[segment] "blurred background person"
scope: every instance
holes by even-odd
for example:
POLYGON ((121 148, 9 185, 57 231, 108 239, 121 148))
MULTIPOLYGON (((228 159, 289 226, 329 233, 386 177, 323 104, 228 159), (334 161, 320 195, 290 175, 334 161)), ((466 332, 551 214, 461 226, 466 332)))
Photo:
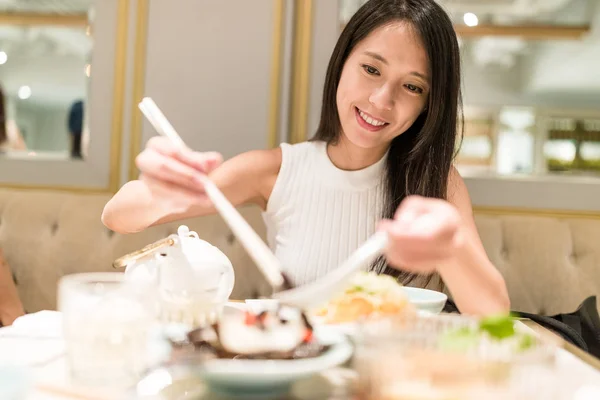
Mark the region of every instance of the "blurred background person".
POLYGON ((0 249, 0 326, 8 326, 12 324, 16 318, 24 315, 24 311, 22 303, 19 297, 13 276, 10 268, 4 257, 3 249, 0 249))
POLYGON ((70 134, 71 140, 71 157, 80 159, 84 157, 82 157, 82 139, 84 111, 84 104, 82 100, 76 100, 71 106, 68 117, 68 129, 70 134))
POLYGON ((7 116, 5 102, 5 98, 3 89, 0 85, 0 152, 5 152, 11 150, 27 150, 26 145, 20 133, 17 125, 14 120, 7 120, 7 116))

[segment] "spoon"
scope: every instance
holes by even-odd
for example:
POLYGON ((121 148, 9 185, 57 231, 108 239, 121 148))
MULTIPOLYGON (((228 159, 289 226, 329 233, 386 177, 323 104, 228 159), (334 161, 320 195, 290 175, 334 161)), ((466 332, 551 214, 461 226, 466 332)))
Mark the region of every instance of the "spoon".
POLYGON ((274 293, 271 297, 278 300, 281 303, 307 310, 322 306, 338 293, 346 290, 355 274, 365 269, 377 259, 383 252, 388 243, 388 236, 386 232, 379 231, 374 234, 357 249, 339 267, 310 283, 291 289, 274 293))
MULTIPOLYGON (((370 265, 377 257, 381 255, 388 242, 388 235, 384 232, 378 232, 374 234, 362 245, 339 267, 311 283, 283 291, 285 283, 280 262, 259 236, 226 198, 214 183, 206 175, 201 175, 202 182, 206 193, 220 214, 257 265, 274 290, 271 297, 286 305, 306 309, 310 309, 324 304, 339 292, 345 290, 356 273, 370 265)), ((170 139, 179 149, 184 150, 188 148, 161 111, 151 98, 145 97, 139 105, 140 109, 152 124, 158 133, 170 139)))

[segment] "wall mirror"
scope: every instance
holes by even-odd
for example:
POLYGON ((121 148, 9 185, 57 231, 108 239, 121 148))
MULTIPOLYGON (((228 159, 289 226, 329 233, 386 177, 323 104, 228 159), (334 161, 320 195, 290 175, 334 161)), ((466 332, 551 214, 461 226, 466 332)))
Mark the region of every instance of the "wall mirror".
MULTIPOLYGON (((51 157, 63 159, 80 158, 87 154, 89 143, 89 130, 84 119, 88 96, 88 80, 91 74, 91 54, 92 46, 91 27, 88 23, 91 1, 75 1, 65 7, 62 15, 80 15, 80 20, 72 19, 72 25, 0 24, 0 82, 5 120, 4 132, 0 124, 0 134, 2 157, 27 157, 30 153, 42 158, 51 157), (85 132, 86 140, 82 140, 85 132)), ((26 11, 16 7, 18 2, 11 8, 9 3, 0 9, 3 14, 26 11)), ((28 7, 31 11, 42 12, 28 7)))
POLYGON ((0 129, 0 185, 20 187, 51 187, 100 191, 110 191, 118 182, 119 156, 121 135, 128 14, 129 1, 125 0, 5 0, 0 2, 0 100, 0 113, 4 116, 0 129))

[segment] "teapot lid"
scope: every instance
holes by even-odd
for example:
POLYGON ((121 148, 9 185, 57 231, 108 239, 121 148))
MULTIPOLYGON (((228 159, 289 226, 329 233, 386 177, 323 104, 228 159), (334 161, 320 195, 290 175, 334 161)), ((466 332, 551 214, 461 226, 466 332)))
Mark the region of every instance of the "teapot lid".
POLYGON ((233 265, 229 259, 220 249, 206 241, 202 240, 195 231, 191 231, 185 224, 178 227, 177 234, 179 241, 181 250, 185 257, 191 262, 214 263, 229 265, 233 265))

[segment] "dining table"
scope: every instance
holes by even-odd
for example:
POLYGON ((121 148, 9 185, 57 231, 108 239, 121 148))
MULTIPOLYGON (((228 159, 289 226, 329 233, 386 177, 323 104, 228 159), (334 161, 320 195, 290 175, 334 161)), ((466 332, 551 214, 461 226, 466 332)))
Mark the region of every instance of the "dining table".
MULTIPOLYGON (((61 333, 61 312, 48 310, 26 315, 16 320, 12 326, 0 328, 0 365, 7 365, 27 371, 30 379, 29 389, 23 400, 135 400, 139 399, 158 400, 220 400, 225 398, 211 392, 199 378, 174 374, 171 383, 147 392, 143 398, 134 387, 121 390, 79 387, 72 382, 69 376, 65 350, 66 345, 61 333)), ((600 360, 557 337, 553 336, 561 344, 557 348, 555 378, 561 393, 561 400, 600 400, 600 360)), ((350 362, 343 365, 328 369, 308 378, 295 382, 288 396, 281 400, 319 400, 358 399, 354 392, 357 373, 350 362)), ((537 333, 549 334, 541 326, 530 320, 519 320, 517 323, 537 333)))

